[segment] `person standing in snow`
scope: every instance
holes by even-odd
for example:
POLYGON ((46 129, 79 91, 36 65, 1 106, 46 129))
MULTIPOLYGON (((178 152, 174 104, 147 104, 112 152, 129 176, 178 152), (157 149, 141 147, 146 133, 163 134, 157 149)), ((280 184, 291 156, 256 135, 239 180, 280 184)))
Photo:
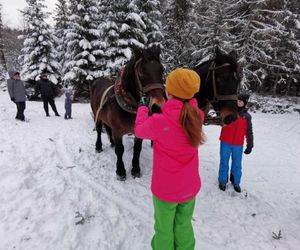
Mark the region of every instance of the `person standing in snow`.
POLYGON ((26 107, 26 94, 25 87, 23 81, 20 80, 20 74, 18 71, 14 70, 9 70, 8 74, 10 78, 7 81, 7 85, 8 91, 11 101, 12 101, 16 104, 17 108, 17 113, 15 118, 22 121, 25 121, 24 111, 26 107))
POLYGON ((64 90, 65 98, 65 114, 64 118, 67 119, 72 119, 72 90, 68 88, 68 86, 67 84, 64 90))
POLYGON ((220 155, 219 176, 218 178, 219 182, 219 186, 220 190, 225 191, 226 189, 226 184, 228 180, 229 162, 231 156, 232 161, 231 164, 230 176, 230 180, 233 185, 235 191, 241 193, 240 183, 242 174, 242 161, 244 138, 246 137, 247 146, 243 153, 248 154, 252 153, 253 143, 253 134, 251 116, 247 111, 246 106, 250 95, 244 94, 239 94, 237 104, 239 113, 236 121, 228 125, 223 126, 221 130, 220 141, 220 155))
POLYGON ((202 127, 204 119, 204 113, 198 108, 196 99, 193 98, 194 94, 199 91, 200 85, 200 76, 195 72, 188 69, 178 68, 169 74, 166 81, 166 93, 168 100, 162 107, 162 113, 149 116, 149 110, 146 99, 142 98, 140 101, 135 124, 135 135, 139 138, 152 140, 154 145, 153 170, 151 188, 153 199, 155 223, 154 227, 155 231, 151 244, 154 250, 162 250, 181 249, 192 250, 195 246, 195 241, 193 229, 191 221, 195 205, 195 198, 201 187, 201 181, 199 173, 199 165, 198 146, 204 143, 204 136, 202 132, 202 127))
POLYGON ((42 74, 40 77, 40 81, 37 82, 36 87, 36 94, 40 93, 42 98, 43 102, 44 109, 47 117, 49 117, 49 110, 48 103, 49 103, 56 116, 60 116, 58 112, 54 101, 55 91, 55 86, 48 78, 46 74, 42 74))

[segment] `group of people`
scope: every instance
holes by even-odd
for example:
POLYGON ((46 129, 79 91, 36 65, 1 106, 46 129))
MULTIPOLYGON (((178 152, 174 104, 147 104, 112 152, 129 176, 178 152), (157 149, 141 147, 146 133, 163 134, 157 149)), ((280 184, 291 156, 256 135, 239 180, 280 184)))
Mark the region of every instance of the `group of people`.
MULTIPOLYGON (((179 68, 171 72, 166 78, 166 95, 168 100, 162 107, 162 113, 149 116, 149 109, 146 101, 142 98, 139 105, 135 125, 135 135, 142 139, 149 139, 153 141, 153 169, 151 185, 151 190, 153 195, 154 217, 154 227, 155 233, 151 242, 152 250, 171 250, 178 249, 193 250, 195 246, 195 239, 192 224, 192 220, 195 204, 195 198, 201 187, 201 179, 199 173, 199 163, 198 146, 204 143, 204 137, 202 129, 205 114, 197 107, 197 101, 192 97, 200 90, 200 79, 197 73, 188 69, 179 68)), ((253 137, 251 117, 247 110, 246 106, 249 96, 239 95, 237 103, 239 112, 237 120, 230 124, 222 127, 220 138, 219 186, 220 190, 225 191, 228 178, 230 156, 232 160, 230 175, 230 179, 236 192, 241 192, 240 184, 241 178, 243 146, 245 136, 247 140, 247 147, 243 153, 247 154, 251 153, 253 146, 253 137)))
MULTIPOLYGON (((197 107, 197 101, 193 97, 200 89, 200 77, 194 70, 180 68, 171 72, 166 78, 166 95, 168 100, 162 107, 162 113, 149 116, 149 109, 144 97, 140 100, 135 123, 135 135, 139 138, 152 140, 154 149, 153 168, 151 187, 153 198, 155 225, 154 224, 155 233, 150 244, 154 250, 171 250, 178 249, 193 250, 195 246, 195 239, 192 224, 192 218, 195 206, 195 198, 201 187, 201 179, 199 173, 199 159, 198 146, 204 143, 204 134, 202 129, 204 120, 204 112, 197 107)), ((240 184, 242 172, 242 153, 250 154, 253 147, 253 136, 251 118, 246 107, 249 96, 245 95, 239 95, 237 103, 239 113, 237 120, 230 124, 222 127, 220 138, 220 160, 218 181, 220 190, 225 191, 228 179, 232 182, 235 192, 241 192, 240 184), (248 144, 243 152, 243 146, 245 137, 248 144), (229 163, 231 157, 231 168, 229 172, 229 163)), ((10 97, 17 107, 16 119, 25 120, 24 114, 26 97, 26 93, 24 85, 20 78, 19 72, 10 70, 10 78, 7 82, 10 97)), ((49 117, 48 102, 52 108, 56 116, 59 116, 54 102, 55 90, 54 84, 48 80, 47 75, 41 75, 41 79, 37 82, 36 89, 40 93, 43 100, 45 113, 49 117)), ((71 91, 65 90, 66 99, 65 104, 66 111, 65 119, 71 118, 71 91)))
MULTIPOLYGON (((15 70, 11 70, 7 73, 9 73, 9 78, 7 81, 7 87, 8 91, 11 101, 15 103, 17 108, 17 113, 15 119, 22 121, 26 121, 24 113, 26 106, 26 99, 27 93, 23 82, 20 78, 20 72, 15 70)), ((54 99, 56 95, 56 87, 54 83, 49 80, 47 74, 40 74, 40 80, 36 82, 35 91, 36 95, 40 94, 43 101, 43 106, 47 117, 50 117, 49 110, 49 103, 56 117, 60 115, 57 110, 54 99)), ((64 89, 65 99, 65 114, 64 119, 72 119, 72 91, 68 88, 67 84, 64 89)))

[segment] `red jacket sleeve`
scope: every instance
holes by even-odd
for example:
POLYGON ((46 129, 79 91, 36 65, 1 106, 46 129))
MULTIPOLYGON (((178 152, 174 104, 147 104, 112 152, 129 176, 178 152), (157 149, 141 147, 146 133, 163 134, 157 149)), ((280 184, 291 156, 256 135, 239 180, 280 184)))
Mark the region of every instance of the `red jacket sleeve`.
POLYGON ((139 107, 138 109, 135 123, 135 127, 134 132, 136 137, 142 139, 146 139, 155 140, 156 138, 157 132, 156 134, 156 129, 154 116, 149 116, 149 110, 147 107, 143 106, 139 107))

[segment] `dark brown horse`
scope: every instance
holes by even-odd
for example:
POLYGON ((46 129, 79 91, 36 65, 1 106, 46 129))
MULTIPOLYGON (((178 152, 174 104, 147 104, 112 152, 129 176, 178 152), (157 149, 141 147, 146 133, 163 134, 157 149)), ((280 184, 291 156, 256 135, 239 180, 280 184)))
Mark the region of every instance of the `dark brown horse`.
POLYGON ((207 115, 211 104, 218 115, 214 118, 206 116, 206 124, 229 124, 237 119, 237 92, 240 80, 239 78, 240 72, 239 66, 234 52, 227 54, 222 53, 217 47, 216 50, 214 59, 205 62, 195 67, 194 70, 201 76, 201 86, 199 92, 195 96, 198 102, 198 105, 207 115))
MULTIPOLYGON (((126 172, 122 158, 124 151, 122 140, 123 135, 133 132, 136 115, 137 104, 142 95, 150 96, 150 107, 161 106, 164 102, 163 81, 162 77, 163 73, 163 68, 160 59, 160 49, 156 48, 152 48, 141 51, 135 50, 131 59, 120 72, 118 77, 115 81, 105 78, 100 78, 95 81, 91 88, 91 105, 95 120, 97 133, 96 150, 102 152, 102 143, 101 138, 102 124, 104 125, 109 137, 111 144, 115 146, 115 152, 117 156, 116 173, 119 180, 126 180, 126 172)), ((131 173, 133 177, 140 177, 140 168, 139 159, 143 140, 135 138, 133 153, 132 166, 131 173)))

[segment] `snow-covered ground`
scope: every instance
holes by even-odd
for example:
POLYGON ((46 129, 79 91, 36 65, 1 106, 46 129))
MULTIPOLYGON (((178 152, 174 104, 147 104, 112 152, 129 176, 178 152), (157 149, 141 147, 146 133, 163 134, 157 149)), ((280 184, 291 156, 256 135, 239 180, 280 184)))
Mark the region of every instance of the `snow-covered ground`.
MULTIPOLYGON (((31 120, 28 124, 14 120, 16 109, 14 104, 9 101, 7 92, 0 92, 0 250, 27 249, 34 250, 51 249, 144 250, 150 249, 150 241, 153 234, 153 213, 150 184, 152 152, 149 141, 145 141, 141 156, 142 178, 133 180, 128 173, 128 179, 124 182, 116 181, 115 166, 116 158, 104 133, 104 152, 97 154, 94 149, 96 134, 94 130, 89 104, 73 104, 73 120, 65 120, 61 117, 45 117, 41 102, 27 102, 26 116, 31 120)), ((217 185, 217 178, 219 155, 219 144, 218 137, 220 128, 216 126, 205 127, 208 142, 200 148, 200 168, 202 180, 202 188, 198 197, 193 221, 196 238, 196 249, 213 250, 240 250, 299 249, 300 237, 300 116, 296 114, 279 115, 256 113, 253 116, 255 147, 252 154, 244 157, 244 165, 241 194, 235 193, 231 185, 225 192, 221 192, 217 185), (273 239, 280 233, 280 239, 273 239)), ((124 160, 129 174, 133 142, 133 136, 124 137, 125 147, 124 160)), ((63 99, 57 99, 58 111, 63 115, 64 107, 63 99)))

